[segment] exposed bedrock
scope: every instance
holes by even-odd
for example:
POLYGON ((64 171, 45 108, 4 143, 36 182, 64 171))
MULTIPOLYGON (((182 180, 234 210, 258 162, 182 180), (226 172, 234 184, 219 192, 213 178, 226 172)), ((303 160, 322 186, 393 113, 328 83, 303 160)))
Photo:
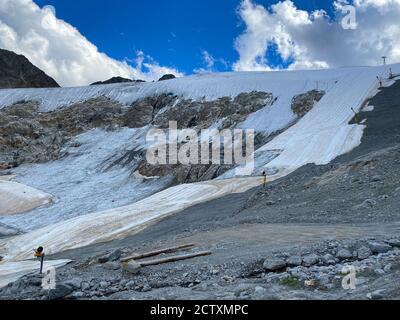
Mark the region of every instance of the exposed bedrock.
POLYGON ((17 88, 46 88, 59 87, 56 81, 32 64, 27 58, 22 55, 19 55, 11 51, 0 49, 0 89, 17 88))
POLYGON ((179 101, 170 107, 157 114, 154 119, 154 124, 163 128, 167 128, 170 121, 177 121, 180 129, 190 128, 205 129, 210 127, 217 122, 221 121, 219 129, 231 128, 245 120, 248 115, 257 111, 266 106, 273 104, 276 100, 271 93, 259 92, 254 91, 249 93, 242 93, 233 99, 229 97, 224 97, 214 101, 201 101, 183 100, 179 101))
POLYGON ((0 110, 0 168, 10 168, 25 163, 29 163, 44 162, 57 159, 62 156, 62 146, 73 137, 77 135, 93 128, 100 127, 107 129, 111 129, 113 125, 122 113, 121 106, 114 102, 105 98, 96 98, 70 107, 58 110, 54 112, 44 113, 38 112, 39 104, 35 102, 20 102, 8 108, 0 110))
POLYGON ((301 118, 302 117, 306 114, 312 109, 316 102, 319 102, 325 94, 325 91, 324 91, 313 90, 306 93, 295 96, 292 101, 292 110, 297 116, 301 118))
MULTIPOLYGON (((200 101, 186 100, 172 94, 162 94, 142 99, 129 106, 125 106, 106 97, 98 97, 50 112, 39 112, 39 103, 32 101, 21 101, 9 107, 0 110, 0 169, 8 169, 24 163, 37 163, 55 160, 67 155, 64 147, 71 138, 95 128, 101 128, 105 130, 116 130, 122 127, 141 128, 149 125, 165 129, 169 127, 169 121, 176 121, 179 129, 188 128, 199 130, 212 127, 220 130, 225 129, 232 129, 242 122, 252 113, 266 107, 272 106, 277 99, 270 93, 253 91, 249 93, 243 93, 234 98, 225 97, 212 101, 200 101)), ((145 177, 174 176, 176 183, 192 182, 212 179, 222 174, 233 166, 223 165, 149 165, 145 158, 146 150, 127 150, 125 154, 114 159, 103 167, 107 169, 115 165, 129 166, 133 173, 137 170, 145 177)), ((293 110, 301 110, 301 114, 309 111, 314 103, 321 98, 322 93, 312 91, 306 94, 297 96, 293 100, 293 110)), ((257 131, 255 144, 256 148, 271 138, 274 134, 268 137, 257 131)))

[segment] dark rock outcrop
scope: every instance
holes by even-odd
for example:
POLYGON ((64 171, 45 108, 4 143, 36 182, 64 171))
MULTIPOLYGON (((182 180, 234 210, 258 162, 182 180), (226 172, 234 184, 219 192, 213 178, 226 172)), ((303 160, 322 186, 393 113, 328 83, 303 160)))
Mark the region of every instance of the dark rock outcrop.
POLYGON ((149 97, 145 98, 134 103, 132 105, 125 113, 123 121, 123 125, 127 127, 138 128, 145 126, 153 122, 154 119, 160 110, 168 106, 172 106, 178 98, 178 97, 171 94, 161 94, 161 95, 149 97))
MULTIPOLYGON (((227 97, 212 101, 202 101, 184 100, 172 94, 162 94, 139 100, 128 107, 122 105, 105 97, 100 97, 49 112, 41 113, 37 102, 22 101, 11 106, 0 110, 0 169, 8 169, 24 163, 33 163, 51 161, 67 155, 62 149, 71 138, 94 128, 102 128, 106 130, 114 130, 121 127, 140 128, 151 125, 165 129, 169 128, 169 121, 177 121, 179 128, 192 128, 197 131, 210 127, 218 122, 218 129, 233 129, 250 114, 273 104, 275 100, 271 93, 259 92, 242 93, 234 99, 227 97)), ((121 165, 139 173, 145 177, 161 177, 172 176, 175 183, 191 182, 214 179, 233 167, 225 164, 217 165, 150 165, 145 159, 145 150, 128 150, 125 154, 114 159, 108 163, 107 168, 121 165)))
POLYGON ((10 107, 0 110, 0 169, 5 169, 15 167, 22 163, 26 163, 44 162, 57 159, 61 156, 60 152, 64 144, 73 137, 90 129, 99 127, 108 129, 115 124, 120 124, 122 112, 120 105, 104 97, 89 100, 83 103, 79 103, 67 108, 47 113, 39 113, 39 104, 36 102, 20 102, 10 107))
POLYGON ((163 75, 158 81, 162 81, 174 79, 176 78, 176 76, 172 74, 165 74, 167 75, 163 75))
POLYGON ((295 114, 301 118, 302 117, 308 113, 313 107, 315 103, 320 101, 325 94, 325 91, 321 91, 313 90, 306 93, 295 96, 292 101, 292 109, 295 114))
POLYGON ((59 87, 56 81, 31 63, 27 58, 22 55, 18 55, 13 52, 1 49, 0 50, 0 89, 19 88, 44 88, 59 87))

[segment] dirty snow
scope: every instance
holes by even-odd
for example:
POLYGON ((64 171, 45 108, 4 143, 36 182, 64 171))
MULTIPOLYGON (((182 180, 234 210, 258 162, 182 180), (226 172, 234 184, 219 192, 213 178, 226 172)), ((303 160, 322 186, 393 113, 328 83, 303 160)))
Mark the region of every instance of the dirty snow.
POLYGON ((0 255, 7 261, 14 261, 28 259, 32 254, 32 247, 41 246, 45 248, 48 255, 101 242, 106 242, 115 239, 121 239, 139 232, 148 226, 168 216, 194 205, 230 194, 244 192, 263 183, 261 177, 256 178, 236 179, 225 181, 212 181, 181 185, 170 188, 130 205, 102 212, 94 213, 74 218, 21 235, 0 241, 0 255))
POLYGON ((54 198, 52 205, 36 209, 24 214, 5 217, 0 217, 0 222, 23 230, 27 231, 85 214, 122 206, 133 203, 162 189, 168 183, 167 178, 143 183, 141 179, 131 176, 132 172, 130 167, 115 166, 107 170, 110 165, 129 150, 139 151, 146 147, 144 139, 148 128, 136 129, 125 128, 117 131, 109 132, 98 129, 94 129, 75 138, 67 149, 69 156, 61 159, 43 164, 29 164, 14 169, 13 173, 17 176, 14 180, 52 194, 54 198))

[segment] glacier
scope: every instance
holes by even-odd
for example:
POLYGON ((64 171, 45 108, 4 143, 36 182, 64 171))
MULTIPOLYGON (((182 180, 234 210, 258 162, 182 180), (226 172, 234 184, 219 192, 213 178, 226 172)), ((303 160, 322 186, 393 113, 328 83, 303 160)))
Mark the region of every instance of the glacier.
MULTIPOLYGON (((98 96, 105 96, 127 105, 142 98, 163 93, 172 93, 187 99, 211 101, 226 96, 234 97, 243 92, 260 91, 271 92, 277 99, 276 103, 250 115, 240 124, 241 128, 271 133, 284 128, 296 118, 290 107, 294 96, 315 89, 323 90, 327 93, 303 118, 256 151, 254 155, 257 170, 269 169, 272 174, 268 180, 274 180, 290 173, 307 163, 325 164, 355 148, 360 144, 365 126, 361 124, 349 124, 355 113, 364 107, 367 100, 379 91, 377 76, 387 79, 389 67, 396 73, 400 73, 400 65, 374 67, 357 67, 328 70, 224 73, 199 75, 156 83, 132 84, 119 84, 77 88, 0 90, 0 109, 22 100, 40 100, 42 112, 47 112, 98 96)), ((85 246, 90 244, 120 239, 138 232, 167 216, 178 212, 190 206, 232 193, 245 191, 262 183, 261 177, 236 177, 233 169, 218 180, 177 186, 162 191, 163 183, 150 185, 148 190, 138 197, 129 199, 129 194, 135 193, 142 186, 141 181, 126 183, 130 175, 121 168, 99 175, 95 169, 107 158, 114 153, 125 149, 134 136, 139 148, 146 148, 142 139, 146 129, 122 129, 113 133, 107 133, 97 129, 77 137, 83 145, 74 155, 46 164, 24 165, 17 169, 15 180, 53 195, 60 204, 58 208, 49 206, 26 214, 0 218, 0 222, 27 229, 27 233, 0 241, 0 255, 5 258, 1 264, 28 259, 35 244, 45 246, 50 254, 85 246), (99 197, 92 198, 94 204, 85 208, 85 214, 75 215, 76 208, 72 204, 68 213, 63 209, 75 196, 83 206, 86 191, 89 196, 99 191, 99 197), (109 203, 109 197, 101 191, 109 180, 107 192, 112 193, 115 189, 120 196, 115 203, 109 203), (37 217, 46 220, 45 227, 34 224, 37 217), (108 199, 102 204, 102 198, 108 199)), ((384 85, 389 86, 394 82, 388 79, 384 85)))

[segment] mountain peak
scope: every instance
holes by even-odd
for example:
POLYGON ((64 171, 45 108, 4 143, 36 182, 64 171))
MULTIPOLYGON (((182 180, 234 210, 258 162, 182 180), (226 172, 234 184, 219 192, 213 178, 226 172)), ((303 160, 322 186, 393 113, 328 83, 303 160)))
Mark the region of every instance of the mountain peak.
POLYGON ((54 79, 53 79, 44 72, 32 64, 25 56, 17 54, 11 51, 0 49, 0 89, 19 88, 45 88, 60 87, 54 79))

